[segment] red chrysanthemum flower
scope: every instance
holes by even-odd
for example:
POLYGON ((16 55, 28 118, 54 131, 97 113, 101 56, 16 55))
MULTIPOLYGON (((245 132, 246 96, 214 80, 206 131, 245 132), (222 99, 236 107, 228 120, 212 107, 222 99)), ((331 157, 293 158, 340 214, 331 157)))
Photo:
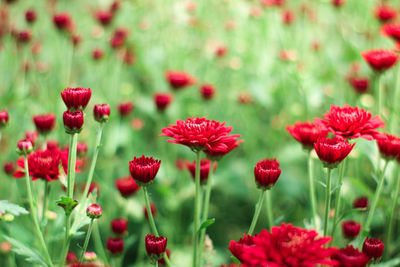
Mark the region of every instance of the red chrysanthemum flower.
POLYGON ((389 160, 394 159, 400 157, 400 137, 388 134, 381 134, 377 136, 376 137, 378 148, 380 152, 383 156, 384 157, 389 160))
POLYGON ((8 175, 13 175, 15 171, 16 166, 15 166, 14 162, 10 161, 8 161, 3 164, 3 171, 8 175))
POLYGON ((216 90, 214 86, 211 84, 203 84, 199 89, 201 95, 204 100, 209 100, 213 98, 215 94, 216 90))
POLYGON ((113 18, 113 13, 111 11, 105 10, 98 10, 95 14, 95 18, 96 18, 98 22, 104 26, 106 26, 110 24, 113 18))
POLYGON ((389 69, 397 63, 398 57, 394 51, 381 49, 379 50, 371 50, 362 52, 361 54, 364 59, 369 65, 372 69, 378 72, 382 72, 389 69))
POLYGON ((110 106, 107 104, 96 104, 94 107, 93 111, 95 120, 101 123, 107 122, 110 115, 110 106))
POLYGON ((382 23, 383 23, 387 22, 396 18, 398 14, 397 13, 396 9, 390 6, 383 4, 379 4, 376 8, 374 12, 376 18, 382 23))
POLYGON ((400 24, 386 24, 384 25, 383 25, 380 31, 380 33, 384 36, 390 37, 391 38, 395 41, 398 42, 400 41, 400 24))
POLYGON ((241 143, 245 141, 243 140, 236 140, 241 136, 237 134, 233 134, 235 135, 228 135, 224 136, 219 140, 220 146, 218 147, 205 150, 204 153, 210 158, 214 160, 218 160, 222 157, 230 152, 235 148, 241 143))
POLYGON ((108 238, 107 240, 106 247, 109 252, 113 255, 120 254, 124 251, 124 241, 122 238, 116 237, 118 238, 108 238))
POLYGON ((324 114, 324 119, 318 119, 314 120, 319 124, 325 126, 328 130, 336 135, 344 138, 348 138, 352 139, 361 137, 368 140, 372 140, 379 134, 376 128, 383 128, 385 124, 380 118, 379 115, 372 117, 371 113, 357 107, 350 107, 349 105, 345 105, 342 107, 332 105, 330 111, 324 114))
POLYGON ((157 93, 153 96, 157 109, 160 111, 165 111, 166 109, 170 104, 173 98, 173 96, 172 95, 168 93, 164 93, 160 92, 161 93, 157 93))
POLYGON ((138 158, 134 157, 133 161, 129 161, 129 167, 131 175, 135 180, 137 183, 142 184, 148 184, 152 182, 157 174, 160 167, 161 161, 153 158, 154 157, 145 157, 143 154, 142 157, 138 158))
POLYGON ((58 13, 53 16, 53 21, 56 27, 60 30, 70 29, 70 28, 72 25, 72 21, 70 15, 67 13, 58 13))
POLYGON ((47 134, 48 133, 55 127, 55 123, 56 117, 55 115, 50 113, 51 114, 46 114, 35 116, 33 117, 33 121, 35 125, 38 132, 43 134, 47 134))
POLYGON ((116 218, 112 220, 110 224, 111 228, 112 232, 118 235, 122 235, 127 232, 128 227, 128 223, 127 219, 123 218, 116 218))
POLYGON ((92 92, 90 88, 66 88, 61 92, 61 96, 65 104, 69 110, 76 110, 81 109, 81 110, 85 109, 89 102, 92 94, 92 92))
POLYGON ((349 239, 351 240, 357 237, 360 232, 361 228, 361 224, 356 222, 353 220, 348 220, 350 221, 346 221, 342 222, 342 233, 344 237, 349 239))
POLYGON ((277 181, 281 173, 281 169, 279 167, 279 162, 275 159, 263 159, 265 160, 260 160, 256 165, 254 169, 255 180, 258 188, 265 190, 270 189, 277 181))
POLYGON ((369 201, 368 197, 364 196, 363 196, 356 198, 353 202, 353 208, 358 209, 365 209, 365 211, 368 207, 369 201))
POLYGON ((37 14, 35 10, 33 9, 28 9, 25 13, 25 18, 28 23, 32 23, 36 21, 37 17, 37 14))
POLYGON ((245 248, 254 246, 254 243, 253 238, 257 236, 257 235, 252 236, 243 234, 243 238, 241 238, 237 241, 233 240, 231 240, 228 247, 230 251, 239 261, 243 262, 244 260, 242 256, 244 254, 245 250, 245 248))
POLYGON ((354 77, 350 77, 348 80, 354 91, 360 94, 367 92, 369 88, 370 82, 369 83, 369 78, 365 77, 361 77, 353 76, 354 77))
MULTIPOLYGON (((203 185, 208 179, 211 165, 211 161, 207 159, 202 159, 200 162, 200 181, 203 185)), ((196 165, 196 161, 192 162, 186 162, 186 166, 190 173, 192 178, 195 179, 196 165)), ((214 163, 213 170, 214 173, 218 164, 214 163)))
POLYGON ((172 70, 166 72, 165 77, 168 82, 172 88, 176 90, 180 89, 184 89, 184 88, 195 84, 196 80, 191 76, 185 72, 181 71, 172 71, 172 70))
POLYGON ((154 235, 148 234, 145 238, 145 244, 146 250, 148 255, 153 259, 159 260, 162 256, 163 253, 165 253, 167 244, 167 238, 162 236, 158 237, 154 235))
POLYGON ((304 122, 296 122, 294 126, 290 125, 287 126, 286 129, 296 140, 302 144, 305 149, 311 149, 313 148, 313 144, 316 142, 319 137, 326 137, 328 133, 328 132, 325 127, 324 127, 319 124, 315 124, 308 121, 304 122))
POLYGON ((68 110, 63 113, 63 122, 65 130, 68 134, 80 133, 82 129, 84 121, 84 116, 82 111, 80 110, 72 111, 68 110))
MULTIPOLYGON (((60 164, 61 156, 60 152, 56 150, 38 150, 28 155, 28 164, 29 174, 32 178, 32 180, 43 179, 49 181, 55 180, 59 178, 59 168, 60 164)), ((23 169, 17 170, 14 174, 14 178, 20 178, 25 176, 24 170, 25 166, 24 159, 20 157, 17 161, 17 165, 23 169)))
POLYGON ((340 249, 332 258, 338 261, 340 267, 365 267, 369 261, 369 259, 366 255, 350 245, 345 248, 340 249))
POLYGON ((121 117, 125 117, 129 115, 134 109, 134 105, 133 102, 129 101, 125 102, 121 102, 118 106, 118 109, 121 117))
POLYGON ((99 48, 95 48, 92 52, 92 58, 95 60, 99 60, 103 58, 104 56, 104 52, 103 50, 99 48))
POLYGON ((326 168, 336 168, 339 163, 345 159, 352 150, 355 144, 350 144, 347 140, 343 140, 342 138, 335 137, 331 139, 329 138, 319 138, 314 144, 314 148, 319 158, 323 163, 326 168))
POLYGON ((239 255, 244 266, 283 267, 281 266, 302 267, 310 267, 318 265, 334 266, 338 263, 330 258, 337 252, 337 249, 324 246, 331 241, 331 237, 322 237, 318 238, 318 233, 313 230, 308 230, 296 227, 290 224, 286 224, 282 223, 280 227, 276 226, 272 227, 270 232, 266 230, 262 230, 259 235, 252 237, 253 244, 243 246, 239 255))
POLYGON ((121 178, 120 178, 115 181, 115 185, 118 190, 123 197, 128 197, 134 194, 140 189, 139 185, 136 184, 135 180, 130 177, 123 177, 121 178))
POLYGON ((377 239, 371 239, 367 237, 363 244, 363 246, 362 250, 365 255, 372 259, 376 260, 382 257, 384 249, 384 244, 381 240, 377 239))

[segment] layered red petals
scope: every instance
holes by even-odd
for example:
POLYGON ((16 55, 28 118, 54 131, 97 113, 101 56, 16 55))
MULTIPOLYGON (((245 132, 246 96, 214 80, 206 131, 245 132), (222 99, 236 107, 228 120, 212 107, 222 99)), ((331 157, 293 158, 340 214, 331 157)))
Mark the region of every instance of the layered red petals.
POLYGON ((324 163, 325 167, 332 168, 336 167, 339 163, 345 159, 352 150, 355 144, 350 144, 349 142, 337 137, 331 139, 329 138, 319 138, 315 144, 314 142, 314 148, 320 160, 324 163))
POLYGON ((386 50, 380 49, 382 50, 375 50, 365 51, 361 53, 362 56, 372 69, 378 72, 382 72, 390 68, 396 64, 398 59, 398 57, 395 52, 394 52, 390 50, 386 50))
POLYGON ((296 122, 294 126, 290 125, 286 127, 287 131, 299 142, 306 148, 312 149, 313 147, 314 142, 316 142, 319 137, 326 137, 328 133, 328 132, 325 127, 318 124, 315 124, 308 121, 307 121, 303 123, 301 122, 296 122))

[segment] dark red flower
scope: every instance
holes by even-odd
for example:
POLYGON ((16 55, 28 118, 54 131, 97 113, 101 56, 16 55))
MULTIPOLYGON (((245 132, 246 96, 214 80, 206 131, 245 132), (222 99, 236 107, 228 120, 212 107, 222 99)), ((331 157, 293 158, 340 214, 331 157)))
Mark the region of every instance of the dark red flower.
POLYGON ((350 221, 346 221, 342 222, 342 233, 344 237, 349 239, 351 240, 358 236, 358 235, 360 232, 361 228, 361 224, 358 223, 353 220, 348 220, 350 221))
POLYGON ((74 34, 70 37, 72 38, 70 39, 72 43, 75 47, 79 45, 80 44, 82 40, 82 36, 78 34, 74 34))
POLYGON ((0 110, 0 128, 1 128, 7 125, 9 121, 9 115, 7 111, 6 110, 2 110, 1 112, 0 110))
POLYGON ((92 53, 92 58, 95 60, 99 60, 103 58, 104 56, 104 51, 98 48, 97 48, 93 50, 92 53))
MULTIPOLYGON (((89 197, 89 194, 93 194, 96 191, 97 196, 99 196, 100 192, 100 185, 96 182, 91 182, 90 186, 89 184, 88 195, 89 197)), ((86 186, 86 183, 84 183, 83 185, 82 183, 81 189, 83 192, 86 186)))
POLYGON ((283 5, 285 4, 285 0, 261 0, 261 4, 268 7, 273 6, 278 6, 278 7, 283 5))
POLYGON ((115 218, 117 219, 113 219, 110 224, 111 225, 111 229, 115 234, 120 235, 121 235, 127 232, 128 225, 128 221, 124 218, 115 218))
POLYGON ((79 110, 77 109, 83 110, 85 109, 89 102, 92 94, 92 92, 90 88, 66 88, 61 92, 61 96, 65 104, 69 110, 79 110))
POLYGON ((46 144, 47 151, 48 150, 52 150, 59 149, 59 146, 58 141, 54 140, 48 140, 46 144))
POLYGON ((86 155, 88 150, 88 147, 86 143, 82 142, 78 142, 77 145, 77 153, 79 157, 82 157, 86 155))
POLYGON ((398 57, 394 51, 381 49, 379 50, 371 50, 362 52, 361 54, 364 59, 369 65, 372 69, 378 72, 382 72, 389 69, 397 63, 398 57))
POLYGON ((400 157, 400 137, 388 134, 379 134, 376 138, 378 148, 382 156, 388 160, 396 159, 396 158, 400 157))
POLYGON ((348 80, 353 89, 358 93, 362 94, 363 93, 367 92, 369 88, 369 83, 370 85, 369 79, 366 77, 361 77, 353 76, 348 79, 348 80))
POLYGON ((191 76, 185 72, 181 71, 176 71, 170 70, 166 72, 165 77, 167 81, 173 89, 178 90, 195 84, 196 80, 191 76))
MULTIPOLYGON (((202 159, 200 163, 200 182, 204 184, 208 179, 209 174, 211 165, 211 161, 208 159, 202 159)), ((196 163, 196 161, 195 161, 191 163, 190 162, 186 162, 187 169, 188 169, 193 179, 195 179, 196 163)), ((215 172, 217 166, 215 162, 214 164, 213 168, 213 172, 215 172)))
POLYGON ((4 172, 8 175, 13 175, 15 171, 16 166, 15 166, 14 162, 10 161, 4 163, 3 168, 4 172))
POLYGON ((123 177, 121 178, 120 178, 115 181, 115 185, 118 190, 122 196, 127 198, 128 197, 136 193, 140 188, 136 183, 135 180, 130 177, 123 177))
POLYGON ((173 97, 171 94, 167 93, 159 92, 160 93, 155 93, 153 97, 157 108, 160 111, 164 111, 170 104, 173 99, 173 97))
POLYGON ((72 134, 81 132, 83 126, 84 120, 83 112, 80 110, 74 111, 70 111, 68 110, 63 113, 63 121, 65 129, 67 133, 72 134))
POLYGON ((257 185, 258 188, 265 190, 270 189, 277 181, 281 173, 281 169, 279 167, 279 162, 275 159, 263 159, 265 160, 260 160, 256 165, 254 169, 255 181, 257 185))
POLYGON ((53 21, 55 25, 59 30, 63 30, 70 29, 72 25, 72 21, 70 15, 67 13, 58 13, 53 16, 53 21))
POLYGON ((143 154, 142 157, 138 158, 134 157, 133 161, 129 161, 129 167, 131 175, 135 180, 137 183, 146 185, 152 182, 157 174, 160 167, 161 161, 153 158, 154 157, 145 157, 143 154))
POLYGON ((290 125, 287 126, 286 129, 296 140, 302 144, 305 149, 311 149, 313 148, 313 144, 316 142, 319 137, 326 137, 328 133, 328 132, 325 127, 324 127, 319 124, 315 124, 308 121, 304 122, 296 122, 294 126, 290 125))
POLYGON ((344 6, 345 0, 331 0, 333 5, 336 7, 341 7, 343 4, 344 6))
POLYGON ((376 260, 382 257, 384 249, 384 244, 381 240, 377 239, 371 239, 367 237, 363 244, 363 246, 362 250, 365 255, 372 259, 376 260))
POLYGON ((110 24, 113 18, 113 13, 111 11, 105 10, 98 10, 95 14, 95 18, 96 18, 98 22, 104 26, 106 26, 110 24))
POLYGON ((255 236, 247 235, 243 234, 243 238, 241 238, 237 241, 233 240, 231 240, 228 247, 233 256, 235 256, 239 261, 243 262, 244 260, 242 256, 245 252, 245 248, 250 247, 254 247, 254 243, 253 238, 257 236, 256 234, 255 236))
POLYGON ((66 258, 66 263, 69 264, 78 262, 78 258, 77 256, 74 252, 70 251, 68 251, 66 258))
POLYGON ((383 25, 380 31, 380 33, 384 36, 386 36, 392 38, 395 42, 399 42, 400 40, 400 24, 386 24, 384 25, 383 25))
POLYGON ((37 130, 39 133, 46 134, 50 132, 55 126, 56 115, 49 113, 49 114, 37 115, 32 118, 37 130))
POLYGON ((368 197, 364 196, 363 196, 356 198, 353 202, 353 208, 358 209, 367 209, 368 207, 368 201, 369 203, 368 197))
POLYGON ((115 0, 110 6, 110 11, 114 13, 118 11, 120 9, 121 3, 119 0, 115 0))
POLYGON ((100 205, 96 204, 92 204, 90 205, 89 205, 86 211, 87 216, 92 219, 97 219, 101 217, 102 215, 102 207, 100 205))
POLYGON ((383 23, 387 22, 396 18, 398 14, 397 13, 396 9, 392 7, 385 4, 379 4, 376 8, 374 12, 376 18, 382 23, 383 23))
POLYGON ((133 110, 134 108, 134 104, 130 101, 126 102, 123 102, 118 105, 118 109, 121 116, 121 117, 125 117, 129 115, 133 110))
POLYGON ((333 139, 327 138, 319 138, 315 144, 314 142, 314 148, 319 158, 323 163, 326 168, 336 168, 339 163, 345 159, 352 150, 355 144, 350 144, 348 141, 338 137, 331 138, 333 139))
POLYGON ((379 134, 376 128, 383 128, 385 124, 380 118, 379 115, 372 117, 371 113, 357 107, 352 107, 345 105, 342 107, 332 105, 330 111, 324 114, 324 119, 315 119, 316 122, 324 126, 331 132, 338 136, 351 139, 360 137, 368 140, 372 140, 379 134))
POLYGON ((124 250, 124 240, 121 238, 118 237, 114 238, 108 238, 107 240, 106 247, 109 252, 113 255, 121 254, 124 250))
POLYGON ((107 122, 110 115, 110 106, 107 104, 96 104, 94 107, 93 111, 95 120, 101 123, 106 122, 107 122))
MULTIPOLYGON (((60 152, 56 150, 38 150, 28 155, 28 164, 29 174, 32 178, 32 180, 43 179, 49 181, 55 180, 59 178, 59 169, 61 157, 60 152)), ((25 159, 21 158, 17 160, 17 165, 23 169, 18 169, 14 174, 14 178, 20 178, 26 176, 24 171, 25 165, 24 160, 25 159)))
POLYGON ((23 43, 27 43, 31 40, 32 36, 31 32, 28 30, 21 30, 23 31, 19 31, 17 36, 18 40, 18 42, 23 43))
POLYGON ((212 99, 214 96, 216 91, 215 87, 211 84, 203 84, 199 89, 200 92, 203 99, 208 100, 212 99))
POLYGON ((32 152, 33 148, 33 144, 32 144, 31 140, 27 139, 22 139, 24 140, 20 140, 17 144, 17 152, 21 155, 26 155, 32 152))
POLYGON ((148 255, 153 259, 159 260, 162 256, 164 252, 165 254, 167 243, 167 238, 162 236, 158 237, 154 235, 148 234, 145 238, 145 244, 146 250, 148 255))
POLYGON ((262 230, 259 235, 252 237, 252 245, 246 245, 241 248, 240 258, 244 266, 260 266, 279 267, 283 266, 300 267, 323 265, 326 266, 336 266, 336 260, 329 259, 337 252, 337 249, 332 247, 331 248, 324 246, 332 239, 329 237, 318 237, 317 231, 299 228, 292 225, 282 223, 281 226, 275 226, 271 228, 271 232, 266 230, 262 230))
POLYGON ((365 267, 369 261, 369 259, 366 255, 350 245, 345 248, 340 249, 332 258, 338 261, 339 263, 339 267, 365 267))
POLYGON ((32 23, 36 21, 37 17, 37 14, 35 10, 33 9, 28 9, 25 13, 25 18, 28 23, 32 23))
MULTIPOLYGON (((154 203, 150 203, 150 207, 151 213, 153 217, 154 218, 157 214, 157 209, 154 203)), ((144 206, 143 211, 143 213, 146 219, 148 219, 148 213, 147 208, 148 207, 144 206)))

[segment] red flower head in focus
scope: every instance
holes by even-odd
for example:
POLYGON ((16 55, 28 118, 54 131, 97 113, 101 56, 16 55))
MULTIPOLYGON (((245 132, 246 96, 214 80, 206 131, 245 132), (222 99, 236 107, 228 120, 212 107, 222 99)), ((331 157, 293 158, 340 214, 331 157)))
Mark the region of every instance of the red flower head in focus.
POLYGON ((204 100, 209 100, 213 98, 215 94, 216 90, 214 86, 211 84, 203 84, 199 89, 201 95, 204 100))
POLYGON ((63 113, 63 120, 64 126, 66 133, 71 134, 80 133, 83 127, 84 120, 84 116, 82 111, 81 110, 73 111, 68 110, 63 113))
POLYGON ((376 137, 378 148, 381 154, 385 159, 390 160, 400 157, 400 137, 395 136, 388 134, 381 134, 376 137))
POLYGON ((352 107, 345 105, 342 107, 332 105, 330 111, 324 114, 324 119, 316 119, 316 122, 324 126, 331 132, 337 136, 352 139, 361 137, 367 140, 372 140, 379 134, 376 128, 383 128, 385 123, 380 119, 379 115, 372 117, 371 113, 357 107, 352 107))
POLYGON ((368 78, 367 77, 363 77, 354 76, 350 77, 349 76, 348 80, 350 84, 355 91, 360 94, 367 92, 369 88, 370 83, 368 78))
POLYGON ((68 109, 72 111, 80 109, 80 110, 84 110, 88 104, 90 100, 92 93, 91 89, 89 88, 66 88, 61 92, 61 96, 64 102, 68 109))
POLYGON ((384 244, 381 240, 377 239, 371 239, 367 237, 363 244, 363 246, 362 250, 365 255, 372 259, 376 260, 381 258, 383 254, 384 248, 384 244))
POLYGON ((110 114, 110 106, 107 104, 96 104, 94 107, 93 111, 95 120, 101 123, 107 122, 109 118, 110 114))
POLYGON ((155 93, 153 97, 158 111, 165 111, 170 104, 173 99, 173 97, 171 94, 167 93, 159 92, 161 93, 155 93))
POLYGON ((333 257, 333 259, 337 260, 339 262, 339 266, 342 267, 365 267, 369 261, 369 259, 366 255, 350 245, 345 248, 340 249, 333 257))
POLYGON ((263 159, 265 160, 260 160, 256 165, 254 169, 255 180, 258 188, 262 189, 263 190, 267 190, 271 188, 277 181, 281 173, 281 169, 279 167, 279 162, 275 159, 263 159))
POLYGON ((309 150, 313 149, 313 145, 317 140, 320 137, 326 137, 328 133, 328 132, 325 127, 318 124, 315 124, 308 121, 307 121, 303 123, 301 122, 296 122, 294 126, 290 125, 287 126, 286 129, 296 140, 302 144, 305 149, 309 150))
POLYGON ((386 50, 380 49, 382 50, 371 50, 362 52, 361 54, 364 59, 373 70, 378 72, 382 72, 387 70, 394 66, 397 63, 398 57, 395 52, 394 52, 390 50, 386 50))
POLYGON ((133 161, 129 161, 129 167, 131 175, 135 181, 139 184, 146 185, 152 183, 152 182, 157 174, 160 167, 161 161, 157 160, 152 157, 145 157, 143 154, 142 157, 138 158, 134 157, 133 161))
POLYGON ((400 24, 387 24, 383 25, 380 31, 380 33, 384 36, 390 37, 393 41, 398 42, 400 41, 400 24))
MULTIPOLYGON (((209 175, 211 165, 211 161, 208 159, 202 159, 200 162, 200 181, 203 185, 204 184, 207 182, 209 175)), ((193 179, 195 179, 196 163, 196 161, 192 162, 186 162, 186 166, 190 173, 193 179)), ((215 162, 213 165, 212 171, 215 172, 217 165, 215 162)))
POLYGON ((314 144, 314 148, 319 158, 323 163, 324 167, 332 169, 332 168, 336 168, 339 163, 345 159, 352 150, 355 144, 350 144, 348 141, 338 137, 331 138, 333 139, 327 138, 319 138, 314 144))
POLYGON ((398 14, 397 13, 396 9, 390 6, 383 4, 379 4, 376 8, 374 12, 375 16, 381 23, 385 23, 392 20, 396 18, 398 14))
POLYGON ((121 177, 123 178, 119 178, 115 181, 115 185, 118 190, 122 196, 126 198, 134 194, 140 189, 139 185, 136 184, 135 180, 130 177, 121 177))
POLYGON ((55 121, 56 117, 55 115, 50 113, 50 114, 37 115, 32 118, 38 132, 42 134, 48 134, 55 126, 55 121))
POLYGON ((147 253, 153 260, 157 260, 161 259, 162 255, 165 253, 167 244, 167 238, 166 238, 162 236, 156 237, 158 236, 148 234, 145 238, 145 245, 147 253))
POLYGON ((332 239, 329 237, 322 237, 318 238, 318 233, 313 230, 308 230, 296 227, 290 224, 286 224, 282 223, 280 227, 276 226, 272 227, 270 232, 266 230, 262 230, 259 235, 252 237, 253 245, 245 245, 241 248, 240 257, 241 261, 244 266, 269 266, 273 267, 288 266, 314 266, 318 265, 331 266, 336 266, 337 262, 329 258, 337 252, 337 248, 324 247, 332 239))
POLYGON ((342 222, 342 233, 344 237, 349 239, 352 240, 357 237, 360 232, 361 228, 361 224, 358 223, 353 220, 348 220, 350 221, 346 221, 342 222))
POLYGON ((134 108, 134 104, 130 101, 126 101, 128 102, 123 102, 118 105, 118 109, 121 117, 125 117, 129 115, 133 110, 134 108))
POLYGON ((171 70, 166 72, 165 77, 167 81, 173 89, 178 90, 196 84, 196 80, 191 76, 185 72, 181 71, 173 71, 171 70))
POLYGON ((237 241, 231 240, 228 247, 233 256, 235 256, 239 261, 243 262, 244 260, 242 257, 242 255, 245 251, 244 252, 245 248, 254 246, 254 243, 253 238, 257 236, 256 234, 255 236, 247 235, 243 234, 243 238, 241 238, 237 241))

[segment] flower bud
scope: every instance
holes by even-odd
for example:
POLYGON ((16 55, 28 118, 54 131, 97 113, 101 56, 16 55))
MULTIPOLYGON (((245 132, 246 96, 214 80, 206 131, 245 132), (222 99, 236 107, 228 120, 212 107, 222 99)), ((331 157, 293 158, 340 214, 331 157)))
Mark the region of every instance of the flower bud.
POLYGON ((87 261, 95 261, 97 258, 97 256, 95 252, 91 251, 86 251, 83 256, 84 260, 87 261))
POLYGON ((75 112, 68 110, 64 112, 63 117, 63 121, 65 129, 65 131, 69 134, 73 134, 81 132, 83 126, 84 120, 83 112, 79 110, 75 111, 75 112))
POLYGON ((76 110, 81 109, 81 110, 85 109, 89 102, 92 94, 92 92, 90 88, 66 88, 61 92, 61 96, 64 102, 68 109, 73 111, 76 110))
POLYGON ((122 196, 126 198, 134 194, 140 189, 139 185, 137 185, 134 179, 128 176, 129 177, 124 177, 120 178, 115 181, 115 185, 118 190, 122 196))
POLYGON ((170 104, 173 98, 173 96, 172 95, 168 93, 163 93, 162 92, 154 94, 154 97, 153 97, 158 111, 163 112, 161 111, 165 111, 170 104))
POLYGON ((102 215, 102 209, 100 205, 96 204, 91 204, 93 205, 88 206, 87 211, 87 216, 92 219, 97 219, 101 217, 102 215))
POLYGON ((131 175, 135 180, 138 184, 150 184, 154 179, 157 174, 160 167, 161 161, 157 160, 152 157, 145 157, 143 154, 142 157, 138 158, 134 157, 133 161, 129 161, 129 167, 131 175))
POLYGON ((363 245, 362 252, 370 258, 376 260, 382 257, 384 249, 384 244, 381 240, 377 239, 370 239, 367 237, 363 245))
POLYGON ((110 115, 110 106, 107 104, 96 104, 93 109, 94 115, 95 120, 101 123, 106 122, 107 122, 110 115))
POLYGON ((126 117, 132 112, 134 108, 134 104, 133 103, 129 101, 130 102, 123 102, 118 105, 118 109, 121 117, 126 117))
POLYGON ((275 184, 279 177, 281 173, 281 169, 279 167, 279 162, 275 159, 264 159, 266 160, 262 160, 257 163, 254 169, 255 180, 258 188, 265 190, 269 189, 275 184))
POLYGON ((352 240, 357 237, 360 232, 361 228, 361 224, 358 223, 353 220, 349 220, 351 221, 346 221, 342 222, 342 232, 344 237, 348 239, 352 240))
POLYGON ((6 110, 2 110, 1 112, 0 110, 0 129, 8 125, 9 119, 9 115, 7 111, 6 110))
POLYGON ((37 15, 36 11, 32 9, 28 9, 25 13, 25 19, 28 23, 32 23, 36 21, 37 17, 37 15))
POLYGON ((47 134, 48 133, 55 127, 55 123, 56 117, 54 114, 42 114, 44 115, 39 115, 35 116, 32 118, 38 132, 43 134, 47 134))
POLYGON ((111 228, 114 233, 118 235, 122 235, 127 232, 128 225, 128 221, 126 219, 122 218, 116 218, 111 221, 111 228))
POLYGON ((124 249, 124 241, 122 238, 116 237, 118 238, 108 238, 107 240, 106 247, 109 252, 113 255, 118 255, 122 253, 124 249))
POLYGON ((154 235, 148 234, 145 238, 145 245, 147 253, 153 260, 158 260, 162 258, 163 253, 165 253, 167 244, 167 238, 166 238, 162 236, 158 237, 154 235))
POLYGON ((24 139, 17 143, 17 153, 19 153, 21 155, 26 155, 32 152, 33 148, 32 142, 30 140, 24 139))

